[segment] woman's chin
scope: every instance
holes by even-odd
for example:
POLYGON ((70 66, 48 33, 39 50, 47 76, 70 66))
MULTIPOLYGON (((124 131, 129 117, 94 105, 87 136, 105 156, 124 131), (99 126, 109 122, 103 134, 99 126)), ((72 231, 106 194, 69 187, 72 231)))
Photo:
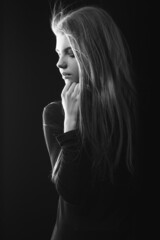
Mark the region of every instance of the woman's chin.
POLYGON ((66 85, 67 83, 72 82, 73 83, 74 82, 79 83, 77 81, 69 79, 66 79, 64 80, 66 85))

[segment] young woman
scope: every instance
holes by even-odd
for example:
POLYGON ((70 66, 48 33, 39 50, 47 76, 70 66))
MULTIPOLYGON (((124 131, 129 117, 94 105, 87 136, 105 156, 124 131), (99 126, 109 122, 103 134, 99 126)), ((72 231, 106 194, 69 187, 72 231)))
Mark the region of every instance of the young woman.
POLYGON ((128 49, 119 29, 107 12, 100 8, 95 6, 87 6, 71 11, 67 11, 66 9, 54 10, 52 20, 52 29, 56 37, 56 51, 59 56, 57 66, 65 83, 61 96, 61 101, 48 104, 44 109, 43 116, 44 135, 52 166, 52 178, 59 196, 57 218, 52 237, 52 240, 113 239, 133 239, 132 227, 133 223, 134 195, 133 187, 134 171, 133 163, 134 129, 135 90, 132 81, 129 60, 128 49))

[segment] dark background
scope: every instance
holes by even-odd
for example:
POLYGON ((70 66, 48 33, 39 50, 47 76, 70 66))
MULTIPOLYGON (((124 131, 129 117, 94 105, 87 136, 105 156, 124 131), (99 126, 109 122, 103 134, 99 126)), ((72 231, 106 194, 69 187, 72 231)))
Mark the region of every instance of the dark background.
MULTIPOLYGON (((7 0, 3 2, 2 8, 1 49, 2 64, 1 65, 1 118, 2 122, 1 127, 2 138, 1 185, 1 205, 2 209, 1 214, 3 225, 1 231, 2 239, 6 240, 11 239, 22 240, 31 239, 50 239, 56 217, 57 203, 58 196, 54 187, 50 180, 51 166, 43 135, 42 122, 42 112, 44 107, 50 102, 60 99, 60 94, 64 84, 56 67, 57 56, 54 51, 55 45, 55 39, 50 28, 50 23, 51 11, 55 1, 41 0, 15 1, 7 0)), ((152 89, 150 80, 148 58, 150 41, 149 28, 149 8, 146 1, 108 0, 105 2, 100 1, 77 1, 77 2, 90 4, 95 3, 106 9, 113 18, 124 34, 129 44, 133 59, 133 64, 136 77, 136 85, 139 96, 139 138, 140 174, 139 201, 138 208, 140 213, 139 218, 141 232, 142 236, 146 230, 143 223, 149 210, 145 208, 147 204, 145 196, 146 181, 144 181, 146 159, 149 159, 151 155, 151 149, 148 140, 151 130, 148 125, 151 119, 149 114, 151 94, 152 89)), ((65 1, 69 3, 73 1, 65 1)))

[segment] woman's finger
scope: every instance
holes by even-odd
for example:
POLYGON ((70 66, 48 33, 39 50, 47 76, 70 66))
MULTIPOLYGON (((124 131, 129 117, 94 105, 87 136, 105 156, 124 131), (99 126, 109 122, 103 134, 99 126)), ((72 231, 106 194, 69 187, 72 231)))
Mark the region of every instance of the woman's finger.
POLYGON ((72 97, 77 96, 77 95, 80 91, 80 87, 79 83, 77 84, 76 85, 72 94, 72 97))
POLYGON ((61 93, 61 96, 64 96, 66 92, 67 92, 70 87, 72 83, 70 80, 68 83, 67 81, 67 83, 63 89, 61 93))
POLYGON ((80 98, 80 90, 76 96, 76 100, 79 100, 80 98))

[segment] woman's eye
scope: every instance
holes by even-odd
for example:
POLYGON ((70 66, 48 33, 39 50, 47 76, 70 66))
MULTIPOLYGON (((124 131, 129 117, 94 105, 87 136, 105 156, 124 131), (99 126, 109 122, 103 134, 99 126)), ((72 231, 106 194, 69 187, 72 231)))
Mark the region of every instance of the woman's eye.
MULTIPOLYGON (((69 50, 65 53, 63 54, 67 54, 71 57, 74 58, 75 57, 73 51, 71 50, 69 50)), ((60 52, 56 52, 59 58, 60 58, 62 54, 60 52)))
POLYGON ((74 58, 75 57, 71 49, 69 52, 68 51, 69 56, 74 58))

